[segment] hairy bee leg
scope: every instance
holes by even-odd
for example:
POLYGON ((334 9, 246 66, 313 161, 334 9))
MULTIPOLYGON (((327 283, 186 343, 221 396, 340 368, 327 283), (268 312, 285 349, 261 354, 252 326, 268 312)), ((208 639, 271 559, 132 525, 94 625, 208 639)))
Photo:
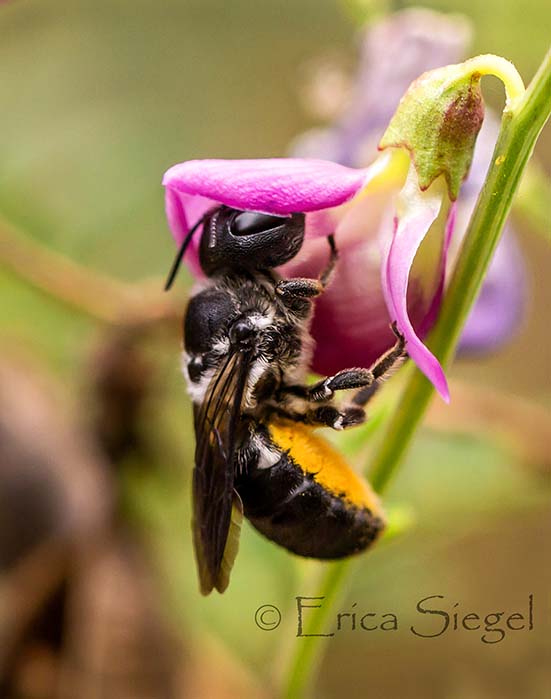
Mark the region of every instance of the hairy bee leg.
POLYGON ((274 409, 274 413, 283 418, 309 425, 330 427, 336 430, 342 430, 362 424, 366 418, 366 414, 362 407, 358 406, 351 406, 341 409, 331 405, 326 405, 306 410, 303 412, 288 410, 281 408, 274 409))
POLYGON ((284 298, 313 298, 320 295, 328 285, 332 277, 338 257, 338 254, 333 234, 330 234, 327 239, 330 247, 330 257, 328 263, 325 268, 320 274, 318 279, 299 278, 280 281, 276 287, 276 293, 284 298))
POLYGON ((358 388, 370 387, 374 383, 376 379, 372 371, 368 369, 355 368, 343 370, 334 375, 321 380, 312 386, 294 385, 285 385, 280 388, 280 392, 293 395, 303 399, 314 403, 328 400, 334 397, 336 391, 348 390, 358 388))
POLYGON ((319 277, 319 281, 324 289, 327 287, 333 275, 338 258, 338 253, 335 242, 334 235, 330 234, 327 239, 330 249, 330 255, 329 260, 325 268, 321 273, 319 277))
POLYGON ((346 390, 352 388, 359 388, 360 390, 352 399, 353 405, 364 406, 376 392, 381 380, 403 360, 407 355, 405 348, 406 344, 405 338, 394 321, 390 327, 397 339, 395 345, 378 359, 369 370, 361 369, 355 369, 343 370, 311 387, 309 398, 314 401, 327 399, 333 397, 335 391, 346 390))
POLYGON ((333 406, 322 406, 316 409, 307 411, 306 415, 308 424, 317 424, 327 426, 337 430, 345 429, 359 425, 365 422, 366 416, 365 411, 360 406, 351 406, 340 409, 333 406))
POLYGON ((382 380, 376 380, 371 386, 365 387, 356 392, 356 393, 351 400, 351 404, 362 407, 366 406, 368 403, 374 396, 382 385, 382 380))
POLYGON ((368 403, 378 390, 387 374, 394 369, 404 360, 407 358, 406 343, 405 338, 401 332, 397 328, 396 322, 392 322, 391 328, 397 339, 396 343, 391 349, 381 356, 371 368, 375 381, 369 386, 363 387, 352 397, 351 401, 352 405, 363 407, 368 403))
POLYGON ((356 388, 369 387, 374 383, 375 379, 372 370, 357 368, 343 370, 315 384, 309 388, 306 397, 309 400, 316 402, 327 400, 333 397, 336 391, 348 390, 356 388))
POLYGON ((405 349, 406 344, 404 336, 400 333, 395 322, 391 327, 397 339, 395 345, 375 362, 370 369, 355 368, 342 370, 334 375, 321 380, 312 386, 290 385, 281 387, 280 391, 297 396, 309 401, 316 402, 325 401, 334 397, 335 392, 357 388, 361 389, 352 400, 353 405, 364 406, 377 390, 377 383, 403 359, 407 356, 405 349))

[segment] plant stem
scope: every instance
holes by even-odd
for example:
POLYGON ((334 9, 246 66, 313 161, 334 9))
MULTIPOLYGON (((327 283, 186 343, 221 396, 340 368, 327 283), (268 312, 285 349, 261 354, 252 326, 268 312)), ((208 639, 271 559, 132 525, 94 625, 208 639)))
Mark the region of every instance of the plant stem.
POLYGON ((304 625, 303 635, 313 636, 317 633, 318 637, 300 638, 295 639, 293 651, 287 670, 282 695, 286 699, 293 699, 305 696, 320 661, 323 648, 329 639, 319 635, 326 633, 328 619, 345 590, 344 585, 352 564, 356 562, 352 559, 347 559, 334 564, 327 564, 322 571, 319 585, 315 596, 323 599, 319 603, 321 609, 308 615, 309 622, 304 625))
MULTIPOLYGON (((467 230, 452 278, 444 298, 439 318, 427 344, 445 369, 451 362, 463 327, 480 288, 498 242, 515 193, 538 136, 551 112, 551 55, 550 51, 514 112, 505 112, 489 170, 467 230)), ((371 468, 372 483, 377 492, 382 492, 400 464, 433 394, 433 385, 415 368, 402 395, 399 406, 390 419, 371 468)))
MULTIPOLYGON (((514 195, 538 137, 551 112, 551 49, 524 95, 514 95, 514 102, 504 111, 500 132, 488 173, 469 224, 452 278, 445 296, 439 318, 427 344, 446 369, 453 358, 462 328, 475 301, 511 206, 514 195)), ((433 395, 434 387, 418 369, 413 369, 397 407, 389 419, 373 461, 371 479, 376 492, 383 493, 403 459, 433 395)), ((321 655, 320 638, 309 638, 307 648, 298 642, 284 682, 282 696, 286 699, 300 699, 307 694, 321 655)), ((323 574, 318 595, 324 597, 323 618, 314 622, 304 633, 313 633, 309 628, 324 629, 327 618, 343 591, 349 567, 347 561, 332 564, 323 574)))
POLYGON ((98 321, 109 324, 154 322, 165 319, 172 320, 179 317, 180 310, 172 298, 162 292, 162 281, 145 281, 139 284, 129 284, 92 270, 43 245, 21 231, 13 225, 0 218, 0 268, 11 270, 17 277, 58 301, 98 321))
POLYGON ((505 87, 506 95, 506 102, 505 111, 516 109, 517 103, 523 98, 525 91, 523 81, 516 68, 511 62, 502 57, 490 54, 486 54, 477 56, 465 62, 464 66, 470 66, 471 70, 480 72, 481 75, 492 75, 500 79, 505 87))

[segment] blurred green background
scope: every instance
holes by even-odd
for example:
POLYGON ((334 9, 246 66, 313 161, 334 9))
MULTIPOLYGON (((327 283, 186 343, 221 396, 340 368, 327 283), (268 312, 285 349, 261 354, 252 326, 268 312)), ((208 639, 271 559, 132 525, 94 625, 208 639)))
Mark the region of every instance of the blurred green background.
MULTIPOLYGON (((258 157, 284 155, 292 138, 317 122, 303 104, 305 64, 328 56, 347 72, 356 64, 358 16, 373 18, 385 7, 329 0, 232 0, 132 0, 13 0, 0 6, 0 155, 0 360, 23 376, 47 378, 69 423, 100 443, 110 482, 98 490, 115 494, 116 508, 93 551, 117 551, 127 574, 112 576, 114 616, 106 614, 102 629, 124 627, 127 617, 115 615, 129 594, 125 587, 142 574, 152 585, 136 594, 170 638, 170 652, 160 643, 148 652, 165 657, 155 683, 112 684, 114 657, 129 657, 138 644, 119 650, 129 638, 100 640, 85 657, 96 660, 65 684, 65 697, 197 696, 222 697, 269 696, 295 635, 294 596, 316 594, 317 564, 300 562, 245 527, 231 586, 222 597, 202 599, 197 590, 189 530, 189 486, 193 449, 190 410, 179 368, 179 314, 183 313, 189 276, 169 302, 158 293, 174 251, 164 216, 161 176, 170 165, 194 157, 258 157), (92 296, 121 305, 116 322, 106 322, 70 282, 68 298, 58 287, 66 257, 91 274, 92 296), (285 623, 265 633, 254 624, 255 609, 268 602, 281 608, 285 623), (159 307, 163 321, 144 323, 139 310, 159 307), (125 431, 120 445, 105 426, 110 417, 125 431), (111 392, 113 376, 127 378, 111 392), (103 684, 91 679, 93 672, 108 678, 103 684), (131 297, 127 318, 122 300, 131 297), (43 257, 44 249, 64 256, 43 257)), ((396 613, 401 623, 398 633, 340 633, 330 640, 317 679, 315 696, 438 697, 547 697, 551 691, 550 658, 549 454, 549 323, 551 251, 533 220, 521 213, 515 219, 531 280, 529 312, 516 338, 493 357, 459 362, 450 373, 460 396, 447 415, 436 405, 387 498, 388 506, 411 510, 414 526, 405 534, 361 559, 339 609, 396 613), (418 599, 437 593, 466 612, 521 611, 530 592, 535 595, 535 629, 509 634, 500 644, 482 645, 478 633, 452 632, 433 640, 414 639, 408 631, 418 599)), ((7 696, 57 696, 59 667, 70 667, 76 635, 66 625, 85 626, 95 613, 68 616, 66 610, 89 575, 76 573, 73 553, 70 564, 49 592, 63 601, 63 611, 43 619, 45 600, 36 605, 4 669, 7 696), (57 625, 56 644, 36 633, 40 625, 57 625)), ((429 2, 431 9, 467 14, 475 25, 472 53, 496 53, 511 59, 528 82, 548 47, 550 12, 545 0, 469 2, 429 2)), ((551 169, 551 133, 546 129, 535 153, 543 173, 551 169)), ((500 84, 489 80, 484 90, 490 104, 499 107, 503 100, 500 84)), ((6 404, 22 398, 10 382, 0 385, 6 404)), ((138 661, 129 668, 141 676, 138 661)), ((26 434, 34 442, 32 421, 26 434)))

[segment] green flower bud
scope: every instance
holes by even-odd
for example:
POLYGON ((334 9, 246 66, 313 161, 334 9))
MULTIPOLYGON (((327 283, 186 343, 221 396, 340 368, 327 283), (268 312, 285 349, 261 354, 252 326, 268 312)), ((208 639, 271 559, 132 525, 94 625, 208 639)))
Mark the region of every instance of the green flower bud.
POLYGON ((402 99, 380 143, 379 148, 397 147, 408 149, 417 171, 420 188, 424 191, 442 174, 445 178, 450 199, 456 200, 462 182, 468 174, 478 133, 483 122, 484 106, 480 86, 481 72, 473 69, 472 61, 461 64, 448 66, 425 73, 412 84, 402 99))

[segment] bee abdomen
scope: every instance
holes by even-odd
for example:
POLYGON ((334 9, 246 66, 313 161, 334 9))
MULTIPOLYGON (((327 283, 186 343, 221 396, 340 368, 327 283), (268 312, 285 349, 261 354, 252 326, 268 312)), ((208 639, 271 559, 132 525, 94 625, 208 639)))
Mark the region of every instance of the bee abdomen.
MULTIPOLYGON (((278 502, 274 501, 263 511, 258 511, 258 492, 266 492, 263 486, 267 485, 256 479, 249 480, 246 487, 238 489, 244 503, 244 513, 258 531, 271 540, 298 555, 322 559, 335 559, 345 557, 365 550, 377 537, 383 528, 383 520, 366 508, 361 509, 330 493, 303 474, 303 486, 291 493, 290 497, 278 502)), ((280 467, 274 466, 271 481, 282 479, 283 483, 287 482, 287 476, 280 467)))
POLYGON ((361 552, 370 546, 384 528, 384 521, 377 499, 366 482, 354 473, 338 453, 326 442, 306 428, 296 425, 278 425, 269 427, 273 445, 281 448, 281 459, 270 468, 255 468, 240 478, 237 487, 243 502, 245 514, 255 528, 268 538, 298 555, 323 559, 337 559, 361 552))

